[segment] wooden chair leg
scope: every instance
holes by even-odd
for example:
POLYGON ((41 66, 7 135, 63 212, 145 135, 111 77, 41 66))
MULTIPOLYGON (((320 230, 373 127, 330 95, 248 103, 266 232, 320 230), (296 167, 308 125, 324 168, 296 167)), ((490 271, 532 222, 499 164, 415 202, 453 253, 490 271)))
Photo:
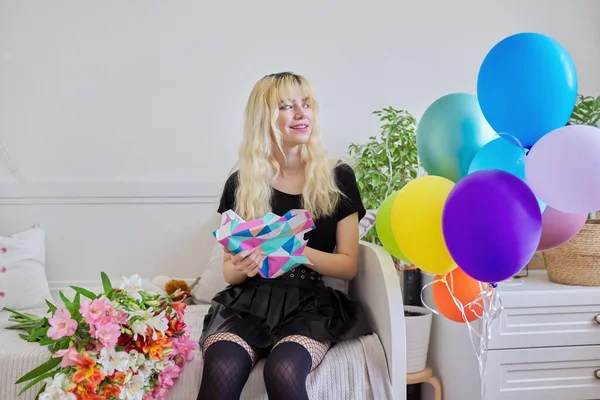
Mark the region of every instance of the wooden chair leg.
POLYGON ((426 381, 433 387, 434 391, 434 400, 442 400, 442 389, 441 384, 437 377, 433 376, 426 381))

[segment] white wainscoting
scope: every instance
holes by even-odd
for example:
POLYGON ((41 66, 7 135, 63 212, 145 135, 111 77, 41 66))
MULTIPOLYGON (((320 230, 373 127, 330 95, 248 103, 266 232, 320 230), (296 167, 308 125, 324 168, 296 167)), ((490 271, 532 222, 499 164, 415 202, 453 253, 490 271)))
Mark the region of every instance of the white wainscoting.
POLYGON ((7 236, 36 224, 42 225, 46 232, 47 275, 52 290, 56 291, 74 284, 92 288, 99 287, 100 272, 104 271, 117 282, 121 277, 136 274, 149 278, 162 275, 193 281, 204 268, 214 241, 212 233, 220 221, 215 207, 223 185, 219 182, 179 182, 175 181, 153 182, 134 181, 124 182, 89 182, 76 182, 0 183, 0 235, 7 236))

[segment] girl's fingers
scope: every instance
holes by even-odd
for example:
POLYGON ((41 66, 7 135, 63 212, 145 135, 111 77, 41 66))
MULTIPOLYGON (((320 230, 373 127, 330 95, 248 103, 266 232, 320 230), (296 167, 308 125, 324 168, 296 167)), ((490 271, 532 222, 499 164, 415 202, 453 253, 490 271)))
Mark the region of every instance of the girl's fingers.
POLYGON ((260 248, 255 248, 251 250, 245 250, 237 255, 240 259, 235 265, 237 270, 246 274, 251 277, 257 274, 264 258, 264 254, 260 248))

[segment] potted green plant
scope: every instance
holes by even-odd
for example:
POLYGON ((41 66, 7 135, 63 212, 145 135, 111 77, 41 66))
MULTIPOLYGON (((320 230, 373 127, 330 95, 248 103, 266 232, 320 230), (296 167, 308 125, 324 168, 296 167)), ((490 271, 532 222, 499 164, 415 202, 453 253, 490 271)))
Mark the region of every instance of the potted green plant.
MULTIPOLYGON (((348 148, 348 152, 351 157, 359 188, 365 207, 369 210, 376 210, 388 195, 400 189, 411 180, 416 178, 419 172, 419 164, 416 139, 417 120, 407 111, 388 107, 372 112, 378 116, 381 124, 381 135, 369 137, 368 141, 363 144, 351 143, 348 148)), ((362 239, 380 245, 382 245, 375 229, 371 229, 362 239)))
MULTIPOLYGON (((416 140, 417 120, 408 111, 396 109, 390 106, 373 112, 380 120, 380 134, 376 136, 371 136, 366 143, 362 144, 351 143, 348 149, 356 175, 359 189, 365 206, 368 210, 376 210, 389 195, 401 189, 410 181, 414 179, 419 175, 420 169, 416 140)), ((405 304, 404 312, 406 320, 407 350, 407 372, 412 373, 419 372, 425 368, 432 320, 432 313, 427 309, 419 305, 409 305, 405 295, 405 304)), ((376 229, 370 229, 362 239, 376 244, 381 245, 376 229)), ((414 288, 420 293, 420 279, 416 279, 414 288)), ((396 267, 400 276, 401 268, 400 260, 395 259, 396 267)), ((420 278, 420 271, 414 268, 414 276, 420 278)))

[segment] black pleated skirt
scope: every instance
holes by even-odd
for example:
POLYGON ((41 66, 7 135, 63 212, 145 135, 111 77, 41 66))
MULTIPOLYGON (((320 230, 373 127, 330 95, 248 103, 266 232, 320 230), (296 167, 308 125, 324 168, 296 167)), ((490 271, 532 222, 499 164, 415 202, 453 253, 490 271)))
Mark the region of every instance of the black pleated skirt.
POLYGON ((259 350, 270 348, 282 338, 292 335, 301 335, 317 340, 335 343, 368 334, 373 332, 361 305, 342 292, 328 287, 321 281, 310 281, 282 276, 275 279, 267 279, 260 277, 249 278, 239 285, 229 286, 214 297, 210 308, 204 320, 203 330, 200 340, 200 346, 207 337, 215 333, 224 332, 234 333, 242 338, 250 345, 259 350))

